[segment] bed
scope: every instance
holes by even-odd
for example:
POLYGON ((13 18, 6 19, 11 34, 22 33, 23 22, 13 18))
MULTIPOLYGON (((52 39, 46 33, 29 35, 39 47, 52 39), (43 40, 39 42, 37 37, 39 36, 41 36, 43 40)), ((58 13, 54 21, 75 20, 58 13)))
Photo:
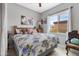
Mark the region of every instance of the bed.
MULTIPOLYGON (((30 34, 24 33, 26 34, 21 33, 17 33, 19 34, 16 34, 12 36, 14 38, 12 40, 14 41, 14 45, 17 53, 17 55, 22 56, 43 56, 47 55, 54 50, 54 49, 57 45, 57 39, 58 39, 55 35, 51 34, 43 33, 36 33, 30 34)), ((24 28, 20 28, 18 29, 22 29, 24 28)))

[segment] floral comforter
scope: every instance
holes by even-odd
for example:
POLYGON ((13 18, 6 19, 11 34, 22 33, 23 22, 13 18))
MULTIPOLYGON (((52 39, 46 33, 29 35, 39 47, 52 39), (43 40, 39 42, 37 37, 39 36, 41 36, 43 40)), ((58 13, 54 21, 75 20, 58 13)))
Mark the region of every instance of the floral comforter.
POLYGON ((31 34, 33 35, 29 34, 27 34, 21 35, 23 34, 18 34, 14 36, 14 41, 18 50, 19 54, 19 55, 24 56, 36 56, 44 52, 48 49, 55 45, 56 43, 57 45, 57 39, 54 35, 50 35, 45 33, 46 34, 42 33, 44 34, 40 33, 36 33, 38 34, 31 34))

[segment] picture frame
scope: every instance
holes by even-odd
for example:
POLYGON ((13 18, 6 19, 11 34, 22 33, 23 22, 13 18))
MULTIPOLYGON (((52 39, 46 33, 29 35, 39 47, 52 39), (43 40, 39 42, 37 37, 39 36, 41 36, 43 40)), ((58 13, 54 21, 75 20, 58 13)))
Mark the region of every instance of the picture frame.
POLYGON ((32 17, 28 17, 21 15, 21 25, 33 26, 34 24, 34 19, 32 17))

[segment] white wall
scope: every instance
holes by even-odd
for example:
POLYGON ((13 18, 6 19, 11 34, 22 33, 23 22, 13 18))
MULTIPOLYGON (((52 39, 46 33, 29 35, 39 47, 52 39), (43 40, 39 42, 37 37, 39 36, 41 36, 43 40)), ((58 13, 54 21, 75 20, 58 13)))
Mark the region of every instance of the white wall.
POLYGON ((2 23, 1 24, 2 20, 2 4, 0 2, 0 56, 1 54, 1 35, 2 23))
POLYGON ((14 3, 8 3, 8 28, 9 28, 11 27, 9 26, 16 25, 20 26, 21 24, 21 15, 23 15, 29 17, 34 17, 32 18, 36 21, 35 22, 40 19, 40 14, 34 11, 19 5, 14 3))
MULTIPOLYGON (((0 2, 0 27, 1 27, 1 23, 2 15, 2 4, 0 2)), ((1 28, 0 29, 1 31, 1 28)))
POLYGON ((1 46, 1 55, 3 56, 7 55, 7 4, 4 4, 3 2, 2 7, 2 33, 1 46))

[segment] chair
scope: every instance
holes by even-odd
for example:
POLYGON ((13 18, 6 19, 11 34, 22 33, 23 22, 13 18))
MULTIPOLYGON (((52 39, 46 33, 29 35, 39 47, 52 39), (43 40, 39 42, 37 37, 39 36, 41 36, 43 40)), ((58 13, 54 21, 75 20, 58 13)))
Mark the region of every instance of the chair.
POLYGON ((67 51, 66 55, 68 55, 70 48, 74 49, 79 51, 79 45, 72 44, 71 42, 72 38, 76 38, 79 39, 79 36, 78 31, 74 30, 74 31, 68 33, 68 39, 69 40, 65 41, 66 47, 66 51, 67 51))

